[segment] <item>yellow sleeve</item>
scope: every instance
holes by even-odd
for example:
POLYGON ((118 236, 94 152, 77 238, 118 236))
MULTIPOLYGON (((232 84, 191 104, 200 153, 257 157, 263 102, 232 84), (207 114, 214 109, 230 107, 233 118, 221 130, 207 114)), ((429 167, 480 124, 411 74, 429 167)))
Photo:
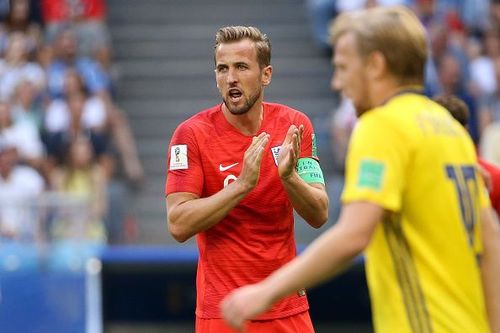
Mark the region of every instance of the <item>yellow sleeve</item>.
POLYGON ((396 212, 401 209, 402 195, 406 178, 406 170, 411 144, 403 131, 399 129, 386 117, 376 110, 372 110, 360 119, 352 135, 346 162, 346 177, 344 189, 341 199, 343 203, 358 201, 366 201, 374 203, 388 210, 396 212))

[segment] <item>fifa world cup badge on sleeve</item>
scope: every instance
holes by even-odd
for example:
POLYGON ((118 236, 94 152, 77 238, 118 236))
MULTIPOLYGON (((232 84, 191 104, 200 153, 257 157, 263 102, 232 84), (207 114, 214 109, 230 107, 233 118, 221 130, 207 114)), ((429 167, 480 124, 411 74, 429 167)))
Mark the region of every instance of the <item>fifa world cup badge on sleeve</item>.
POLYGON ((318 158, 317 146, 316 137, 315 133, 312 133, 312 151, 311 153, 312 157, 317 158, 318 158))
POLYGON ((172 170, 177 170, 188 169, 187 145, 175 145, 171 147, 170 158, 170 164, 169 169, 172 170))
POLYGON ((384 178, 385 170, 385 165, 382 161, 366 160, 362 160, 360 165, 358 181, 357 186, 361 188, 369 188, 377 191, 381 190, 384 178))

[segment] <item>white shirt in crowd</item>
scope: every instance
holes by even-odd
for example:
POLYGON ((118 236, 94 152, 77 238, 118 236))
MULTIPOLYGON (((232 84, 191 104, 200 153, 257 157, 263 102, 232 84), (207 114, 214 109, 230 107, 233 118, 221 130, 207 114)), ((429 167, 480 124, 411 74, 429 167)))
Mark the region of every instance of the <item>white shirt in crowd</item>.
MULTIPOLYGON (((44 127, 50 132, 60 132, 69 129, 71 122, 71 114, 67 104, 64 100, 57 99, 51 102, 48 107, 46 113, 44 127)), ((82 125, 85 129, 100 128, 106 124, 107 116, 105 105, 103 101, 98 97, 94 96, 87 99, 83 108, 81 117, 82 125)))
POLYGON ((30 167, 24 166, 15 166, 8 178, 4 180, 0 175, 0 230, 4 233, 19 235, 33 234, 36 226, 32 225, 37 221, 36 217, 32 216, 34 209, 30 209, 30 205, 36 197, 40 195, 44 190, 44 180, 35 170, 30 167))

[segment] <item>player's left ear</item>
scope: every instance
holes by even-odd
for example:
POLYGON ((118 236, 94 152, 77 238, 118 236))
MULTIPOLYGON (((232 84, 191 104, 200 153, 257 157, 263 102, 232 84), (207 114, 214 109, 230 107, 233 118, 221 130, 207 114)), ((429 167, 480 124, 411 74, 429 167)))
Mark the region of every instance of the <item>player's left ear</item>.
POLYGON ((272 75, 272 66, 270 65, 268 66, 266 66, 262 71, 262 75, 261 82, 262 80, 262 85, 265 86, 269 85, 271 83, 272 75))
POLYGON ((367 66, 369 73, 370 76, 374 79, 379 79, 386 74, 387 70, 387 64, 386 60, 384 56, 381 52, 375 51, 369 55, 367 62, 368 62, 367 66))

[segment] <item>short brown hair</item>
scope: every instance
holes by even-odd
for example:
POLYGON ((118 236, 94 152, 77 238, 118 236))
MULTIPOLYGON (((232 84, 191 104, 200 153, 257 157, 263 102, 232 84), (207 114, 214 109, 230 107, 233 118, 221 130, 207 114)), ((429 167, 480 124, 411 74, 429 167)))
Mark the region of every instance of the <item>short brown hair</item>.
POLYGON ((389 71, 403 84, 423 84, 425 63, 427 59, 427 43, 425 29, 412 11, 402 6, 394 6, 390 7, 378 7, 357 11, 343 13, 334 21, 330 29, 331 41, 334 45, 343 34, 353 33, 356 39, 358 51, 363 58, 376 51, 381 52, 387 63, 389 71))
POLYGON ((244 39, 248 39, 254 42, 257 52, 257 59, 260 67, 263 68, 270 65, 271 61, 271 44, 269 39, 266 34, 263 34, 258 28, 250 26, 227 26, 219 29, 217 32, 215 38, 214 53, 220 44, 240 41, 244 39))
POLYGON ((465 127, 468 125, 470 114, 469 109, 466 103, 461 99, 454 95, 440 95, 433 98, 434 101, 442 106, 449 111, 452 116, 463 126, 465 127))

